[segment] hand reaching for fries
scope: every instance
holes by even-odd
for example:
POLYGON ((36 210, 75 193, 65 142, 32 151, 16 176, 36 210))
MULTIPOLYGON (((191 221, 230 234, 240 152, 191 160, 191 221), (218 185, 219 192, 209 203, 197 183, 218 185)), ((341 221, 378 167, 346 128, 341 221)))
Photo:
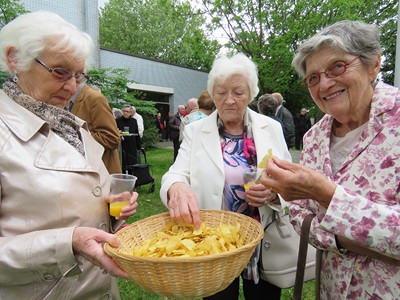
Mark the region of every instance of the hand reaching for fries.
POLYGON ((198 203, 196 196, 192 190, 189 186, 182 182, 176 182, 169 188, 168 193, 168 207, 171 218, 179 223, 184 224, 193 224, 196 229, 199 228, 201 223, 199 210, 198 203))

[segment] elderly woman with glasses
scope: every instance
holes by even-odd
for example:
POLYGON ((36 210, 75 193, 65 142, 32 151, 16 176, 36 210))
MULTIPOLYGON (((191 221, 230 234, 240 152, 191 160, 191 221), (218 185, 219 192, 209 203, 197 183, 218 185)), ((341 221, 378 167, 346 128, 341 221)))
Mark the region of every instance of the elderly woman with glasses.
POLYGON ((289 201, 291 220, 298 232, 306 215, 315 215, 311 224, 310 243, 323 251, 320 278, 320 299, 398 299, 400 292, 400 134, 400 90, 376 80, 382 63, 378 28, 358 21, 341 21, 322 30, 301 45, 293 61, 293 65, 303 78, 313 100, 326 115, 306 133, 300 165, 273 158, 269 162, 261 182, 280 194, 289 201))
POLYGON ((126 192, 118 195, 109 196, 110 186, 109 174, 102 160, 103 147, 92 138, 84 122, 65 110, 70 98, 87 78, 85 73, 93 46, 90 37, 54 13, 36 12, 19 16, 0 30, 0 65, 2 70, 10 72, 10 80, 4 83, 0 98, 0 299, 119 299, 117 281, 113 276, 127 278, 127 274, 103 251, 102 244, 107 242, 115 246, 119 244, 119 239, 111 233, 127 218, 136 212, 138 194, 126 192), (108 203, 116 199, 125 199, 131 202, 117 219, 110 219, 108 203))
MULTIPOLYGON (((259 93, 257 68, 253 61, 240 52, 230 57, 226 56, 218 57, 214 62, 208 78, 207 89, 217 109, 204 119, 185 125, 183 135, 183 140, 176 161, 163 177, 160 193, 163 203, 168 207, 171 217, 181 223, 194 224, 197 228, 200 224, 199 209, 227 210, 247 215, 257 220, 265 227, 272 219, 273 211, 282 211, 285 205, 275 192, 258 183, 256 176, 250 183, 250 188, 245 190, 244 174, 255 168, 270 149, 278 157, 291 161, 291 157, 286 146, 281 125, 276 121, 255 112, 248 108, 248 104, 259 93)), ((258 267, 259 247, 242 273, 244 299, 280 299, 281 289, 259 278, 258 267)), ((226 289, 204 299, 239 299, 239 276, 226 289)))

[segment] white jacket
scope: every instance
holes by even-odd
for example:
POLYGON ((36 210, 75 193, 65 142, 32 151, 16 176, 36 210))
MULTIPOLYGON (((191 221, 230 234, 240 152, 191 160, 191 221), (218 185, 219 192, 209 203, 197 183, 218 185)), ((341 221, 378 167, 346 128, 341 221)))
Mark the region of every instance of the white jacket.
MULTIPOLYGON (((168 190, 172 184, 179 181, 190 185, 196 196, 198 201, 198 205, 200 209, 213 209, 218 210, 222 208, 223 190, 225 178, 222 153, 217 125, 217 110, 210 115, 210 116, 198 121, 189 124, 185 126, 184 137, 175 162, 170 168, 168 172, 163 176, 160 194, 162 202, 167 206, 167 194, 168 190)), ((262 159, 269 149, 272 149, 274 155, 285 160, 291 161, 291 157, 286 145, 282 131, 282 127, 277 121, 248 109, 247 109, 251 123, 253 136, 255 143, 258 160, 262 159)), ((279 210, 283 207, 271 204, 259 208, 262 226, 264 226, 270 221, 272 209, 279 210)))

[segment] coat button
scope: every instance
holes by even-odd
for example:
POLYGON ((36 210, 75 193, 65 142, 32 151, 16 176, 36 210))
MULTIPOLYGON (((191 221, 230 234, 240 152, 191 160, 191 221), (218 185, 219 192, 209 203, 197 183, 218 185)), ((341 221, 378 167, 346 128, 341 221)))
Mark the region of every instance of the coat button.
POLYGON ((106 223, 102 223, 99 225, 99 229, 104 230, 102 231, 107 231, 108 227, 106 223))
POLYGON ((100 197, 102 194, 102 190, 100 186, 97 186, 93 188, 92 193, 95 195, 93 196, 100 197))
POLYGON ((45 274, 44 273, 43 278, 45 281, 50 281, 54 280, 54 276, 50 274, 45 274))

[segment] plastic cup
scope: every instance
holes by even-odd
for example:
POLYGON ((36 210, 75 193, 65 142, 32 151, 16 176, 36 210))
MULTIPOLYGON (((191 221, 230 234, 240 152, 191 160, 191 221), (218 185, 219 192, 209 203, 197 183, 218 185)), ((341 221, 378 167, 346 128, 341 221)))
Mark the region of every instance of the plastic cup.
POLYGON ((247 170, 243 173, 244 190, 247 191, 251 186, 256 184, 257 176, 257 169, 255 168, 251 168, 247 170))
MULTIPOLYGON (((118 173, 111 175, 111 194, 113 195, 122 193, 127 191, 131 193, 133 190, 137 177, 127 174, 118 173)), ((123 208, 131 203, 128 201, 112 201, 109 207, 110 211, 110 215, 115 217, 119 217, 123 208)))

